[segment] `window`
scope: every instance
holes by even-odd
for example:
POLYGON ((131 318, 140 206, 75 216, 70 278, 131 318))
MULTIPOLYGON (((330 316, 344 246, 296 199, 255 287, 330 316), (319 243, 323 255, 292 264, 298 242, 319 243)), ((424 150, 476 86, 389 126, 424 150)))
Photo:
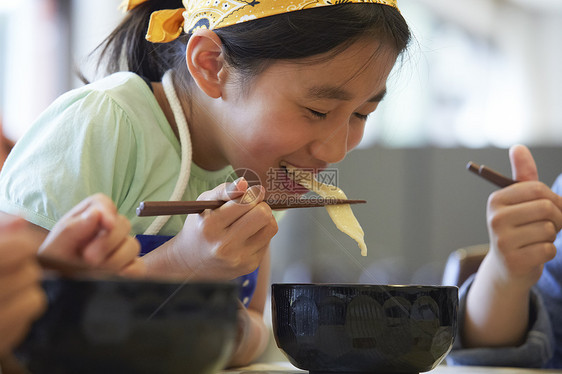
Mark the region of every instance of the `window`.
POLYGON ((562 144, 562 105, 558 102, 562 96, 562 33, 562 6, 557 5, 528 9, 524 1, 505 2, 486 0, 456 0, 454 5, 439 0, 400 0, 402 13, 411 25, 415 38, 403 64, 394 71, 389 82, 389 94, 380 107, 380 112, 370 117, 363 146, 379 144, 395 147, 429 145, 443 147, 465 146, 472 147, 494 146, 505 147, 518 142, 534 145, 562 144))

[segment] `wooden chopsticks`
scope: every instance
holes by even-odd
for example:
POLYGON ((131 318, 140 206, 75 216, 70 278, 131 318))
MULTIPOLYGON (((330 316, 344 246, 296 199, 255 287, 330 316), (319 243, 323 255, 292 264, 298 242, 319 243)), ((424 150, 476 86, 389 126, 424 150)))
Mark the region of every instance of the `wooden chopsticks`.
POLYGON ((517 182, 517 181, 511 179, 483 165, 481 166, 473 162, 469 162, 467 165, 467 170, 471 171, 492 183, 501 188, 506 187, 517 182))
MULTIPOLYGON (((226 203, 226 201, 212 200, 202 200, 198 201, 144 201, 140 203, 136 210, 136 214, 141 217, 150 216, 158 216, 201 213, 207 209, 215 209, 226 203)), ((282 209, 320 207, 328 205, 355 204, 366 203, 366 200, 355 200, 321 198, 317 199, 293 199, 290 203, 285 201, 265 201, 273 210, 282 209)))
POLYGON ((118 276, 106 270, 98 269, 76 261, 72 261, 42 254, 37 254, 37 260, 39 264, 44 270, 53 271, 64 277, 118 277, 118 276))

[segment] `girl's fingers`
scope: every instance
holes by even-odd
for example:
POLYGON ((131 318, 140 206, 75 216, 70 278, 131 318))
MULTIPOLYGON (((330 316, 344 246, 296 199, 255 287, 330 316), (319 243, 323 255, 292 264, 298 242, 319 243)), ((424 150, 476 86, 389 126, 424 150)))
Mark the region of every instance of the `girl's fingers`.
MULTIPOLYGON (((260 202, 262 202, 265 196, 265 189, 261 186, 257 185, 251 187, 245 191, 241 197, 235 200, 227 202, 219 208, 208 212, 207 218, 217 220, 217 224, 225 228, 227 228, 239 221, 245 215, 252 212, 260 202)), ((272 210, 267 206, 270 212, 272 210)))
POLYGON ((266 204, 262 202, 255 207, 243 216, 235 223, 228 228, 229 235, 237 238, 235 249, 244 248, 243 258, 243 262, 247 268, 240 270, 248 273, 254 270, 261 261, 269 245, 271 240, 278 230, 278 226, 276 221, 271 212, 271 208, 266 204))
POLYGON ((276 222, 275 221, 275 225, 270 224, 264 227, 247 239, 246 244, 250 247, 258 248, 256 251, 259 251, 268 247, 271 240, 273 236, 277 233, 278 229, 276 222))
POLYGON ((253 208, 258 202, 262 201, 265 196, 265 189, 261 186, 253 186, 249 188, 246 180, 242 177, 231 183, 225 183, 212 190, 202 193, 197 200, 218 200, 227 201, 223 206, 213 210, 207 210, 200 215, 206 221, 205 226, 216 232, 220 232, 238 220, 243 215, 253 208))
POLYGON ((231 183, 224 183, 216 187, 212 190, 204 192, 200 195, 197 200, 213 200, 228 201, 240 198, 248 188, 248 184, 246 180, 242 177, 231 183))
POLYGON ((227 202, 219 208, 205 211, 198 216, 193 215, 187 218, 189 220, 201 220, 197 225, 203 226, 203 236, 212 237, 219 234, 236 222, 242 217, 253 209, 258 203, 262 201, 265 195, 264 187, 258 186, 253 186, 243 193, 238 199, 227 202))
POLYGON ((265 232, 272 233, 270 239, 274 236, 278 228, 277 223, 273 215, 270 207, 264 202, 260 202, 229 227, 228 230, 239 237, 244 238, 250 238, 262 230, 269 229, 265 232))

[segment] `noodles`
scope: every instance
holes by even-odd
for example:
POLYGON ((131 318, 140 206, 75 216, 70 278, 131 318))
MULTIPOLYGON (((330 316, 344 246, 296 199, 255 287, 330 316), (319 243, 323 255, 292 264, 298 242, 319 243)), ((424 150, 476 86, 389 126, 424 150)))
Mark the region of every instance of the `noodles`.
MULTIPOLYGON (((363 256, 367 256, 367 248, 364 239, 364 232, 353 213, 349 204, 342 205, 325 205, 326 209, 337 228, 349 236, 357 242, 363 256)), ((308 189, 325 198, 348 199, 342 190, 335 186, 322 183, 314 178, 314 174, 310 171, 299 169, 287 164, 285 165, 287 172, 291 179, 308 189)))

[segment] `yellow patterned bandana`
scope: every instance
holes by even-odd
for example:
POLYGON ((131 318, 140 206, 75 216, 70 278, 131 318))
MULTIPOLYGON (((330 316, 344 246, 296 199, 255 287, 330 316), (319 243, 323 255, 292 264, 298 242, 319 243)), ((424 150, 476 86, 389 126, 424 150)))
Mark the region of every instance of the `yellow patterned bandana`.
MULTIPOLYGON (((176 39, 183 31, 190 33, 197 29, 203 28, 212 30, 264 17, 323 6, 328 6, 352 3, 367 3, 388 5, 397 9, 397 0, 245 0, 182 0, 185 8, 160 10, 152 13, 150 20, 146 39, 155 43, 165 43, 176 39)), ((130 0, 124 2, 123 6, 127 11, 148 0, 130 0)))

